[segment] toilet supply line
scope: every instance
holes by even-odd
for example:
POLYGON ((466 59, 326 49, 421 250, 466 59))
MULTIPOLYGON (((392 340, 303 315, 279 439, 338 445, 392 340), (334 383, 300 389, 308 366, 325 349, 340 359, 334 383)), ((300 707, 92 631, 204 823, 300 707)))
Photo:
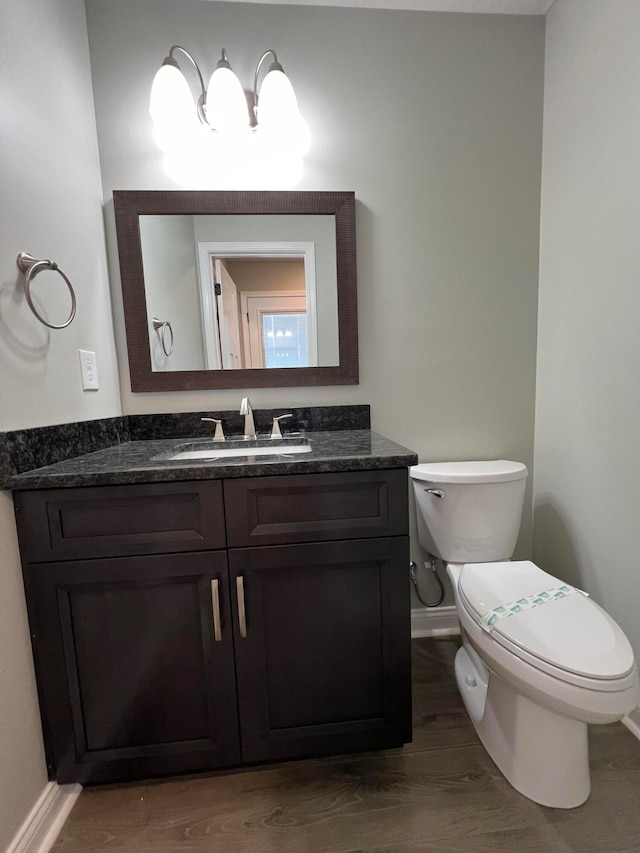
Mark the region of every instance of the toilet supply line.
MULTIPOLYGON (((445 595, 445 591, 444 586, 437 572, 436 557, 430 556, 429 566, 433 573, 434 578, 440 589, 440 594, 437 601, 430 603, 423 599, 418 587, 417 578, 417 565, 414 561, 410 561, 409 566, 409 571, 411 579, 413 583, 416 595, 421 604, 427 608, 431 608, 439 606, 443 602, 445 595)), ((426 570, 428 564, 426 560, 423 564, 426 570)))

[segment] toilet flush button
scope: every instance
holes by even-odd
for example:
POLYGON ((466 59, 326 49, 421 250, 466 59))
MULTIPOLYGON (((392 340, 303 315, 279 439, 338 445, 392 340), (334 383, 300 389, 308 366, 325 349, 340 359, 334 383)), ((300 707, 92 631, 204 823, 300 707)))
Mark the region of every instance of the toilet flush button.
POLYGON ((470 675, 466 675, 468 676, 465 676, 465 684, 470 687, 476 687, 477 685, 477 681, 475 677, 470 675))

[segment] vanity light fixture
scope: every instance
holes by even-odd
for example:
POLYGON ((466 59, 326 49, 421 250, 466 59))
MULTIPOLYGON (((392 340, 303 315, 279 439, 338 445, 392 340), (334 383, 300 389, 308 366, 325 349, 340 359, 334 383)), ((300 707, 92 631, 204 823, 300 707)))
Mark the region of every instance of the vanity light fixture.
POLYGON ((198 120, 208 131, 237 139, 250 135, 268 149, 281 147, 301 157, 308 146, 308 131, 299 111, 294 90, 273 50, 267 50, 258 61, 253 81, 252 110, 248 109, 247 99, 239 80, 232 70, 224 48, 206 89, 200 67, 190 53, 179 45, 173 45, 153 81, 150 100, 150 113, 155 124, 157 140, 166 149, 197 132, 198 120), (195 66, 201 91, 195 104, 188 84, 174 55, 178 50, 195 66), (268 58, 271 60, 265 77, 259 87, 259 75, 268 58))

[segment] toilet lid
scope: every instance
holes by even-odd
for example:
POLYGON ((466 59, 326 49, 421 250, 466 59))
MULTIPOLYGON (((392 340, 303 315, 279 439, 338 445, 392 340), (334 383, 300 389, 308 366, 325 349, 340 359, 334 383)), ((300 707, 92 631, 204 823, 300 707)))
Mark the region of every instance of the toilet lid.
POLYGON ((634 655, 627 638, 614 620, 589 598, 578 591, 554 600, 552 592, 563 586, 563 582, 540 569, 530 561, 502 562, 464 565, 460 577, 458 588, 466 608, 475 621, 482 625, 484 616, 496 608, 538 595, 543 591, 551 592, 547 600, 537 606, 530 606, 506 618, 499 618, 489 629, 499 643, 502 638, 516 654, 518 648, 560 670, 596 679, 620 679, 634 668, 634 655))

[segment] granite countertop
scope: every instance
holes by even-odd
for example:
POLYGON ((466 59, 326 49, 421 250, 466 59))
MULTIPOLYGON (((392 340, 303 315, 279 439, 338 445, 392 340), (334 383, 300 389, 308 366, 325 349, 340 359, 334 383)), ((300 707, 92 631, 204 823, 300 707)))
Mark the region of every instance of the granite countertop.
MULTIPOLYGON (((273 443, 274 453, 264 456, 221 458, 213 460, 171 460, 167 458, 181 445, 212 447, 210 441, 194 438, 177 438, 130 441, 40 468, 13 475, 3 485, 6 489, 32 489, 247 477, 303 473, 323 473, 407 467, 417 463, 417 455, 412 451, 374 432, 363 430, 310 431, 287 437, 282 444, 273 443), (312 451, 286 457, 286 442, 302 443, 308 440, 312 451)), ((255 446, 265 446, 270 440, 264 439, 254 442, 255 446)), ((220 445, 223 449, 239 443, 231 441, 220 445)))

